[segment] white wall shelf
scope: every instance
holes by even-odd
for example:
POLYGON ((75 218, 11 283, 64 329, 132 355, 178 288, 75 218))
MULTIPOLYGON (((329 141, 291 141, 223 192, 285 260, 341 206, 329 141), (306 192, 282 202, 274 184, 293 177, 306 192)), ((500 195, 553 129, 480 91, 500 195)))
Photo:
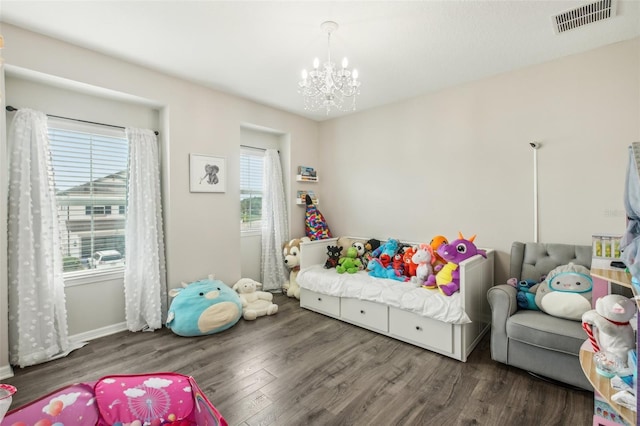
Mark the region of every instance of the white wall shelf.
POLYGON ((300 175, 296 175, 296 181, 299 182, 306 182, 315 183, 319 181, 319 178, 317 177, 313 178, 300 175))

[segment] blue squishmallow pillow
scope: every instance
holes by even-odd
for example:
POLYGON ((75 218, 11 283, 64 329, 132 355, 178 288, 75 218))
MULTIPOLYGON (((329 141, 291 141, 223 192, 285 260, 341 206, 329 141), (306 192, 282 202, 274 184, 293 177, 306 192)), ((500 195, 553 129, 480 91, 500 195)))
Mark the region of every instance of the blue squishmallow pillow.
POLYGON ((175 334, 187 337, 214 334, 225 330, 236 324, 242 316, 242 304, 238 293, 222 282, 211 277, 207 279, 187 284, 183 283, 183 288, 173 289, 168 293, 173 298, 169 310, 166 324, 175 334))

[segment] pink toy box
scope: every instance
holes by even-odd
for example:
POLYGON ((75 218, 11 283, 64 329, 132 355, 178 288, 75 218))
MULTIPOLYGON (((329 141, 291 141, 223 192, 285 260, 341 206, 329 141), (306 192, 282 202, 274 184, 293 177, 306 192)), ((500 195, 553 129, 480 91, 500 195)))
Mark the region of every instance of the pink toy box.
POLYGON ((227 422, 202 392, 193 378, 176 373, 156 373, 152 374, 106 376, 95 382, 73 384, 60 389, 25 406, 9 412, 2 423, 3 426, 65 426, 69 425, 124 426, 159 426, 163 425, 184 426, 192 425, 203 426, 227 426, 227 422))

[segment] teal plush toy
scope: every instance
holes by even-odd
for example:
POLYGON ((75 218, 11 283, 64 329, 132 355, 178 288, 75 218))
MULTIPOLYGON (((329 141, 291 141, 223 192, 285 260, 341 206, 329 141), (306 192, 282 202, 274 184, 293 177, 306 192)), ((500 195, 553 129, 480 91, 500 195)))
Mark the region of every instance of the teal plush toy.
POLYGON ((214 334, 225 330, 236 324, 242 315, 242 303, 238 293, 222 282, 211 277, 209 278, 188 284, 183 283, 181 288, 170 290, 169 295, 174 298, 169 309, 166 326, 178 335, 187 337, 214 334))
POLYGON ((536 304, 535 299, 537 286, 538 282, 530 279, 518 281, 516 278, 511 278, 506 282, 510 285, 516 288, 517 292, 516 297, 517 303, 519 308, 523 309, 536 310, 540 310, 536 304))
POLYGON ((358 257, 358 253, 356 248, 352 246, 347 249, 347 253, 346 257, 340 258, 336 267, 337 273, 342 273, 346 272, 351 273, 355 273, 362 268, 362 264, 358 257))

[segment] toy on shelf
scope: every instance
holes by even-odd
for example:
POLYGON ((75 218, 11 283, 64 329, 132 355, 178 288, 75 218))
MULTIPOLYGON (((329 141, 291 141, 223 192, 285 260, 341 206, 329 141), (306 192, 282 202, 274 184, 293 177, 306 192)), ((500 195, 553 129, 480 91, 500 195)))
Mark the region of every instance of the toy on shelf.
POLYGON ((619 259, 621 256, 621 241, 622 237, 620 235, 608 234, 598 234, 592 236, 592 255, 597 258, 612 259, 619 259))
POLYGON ((296 179, 299 181, 317 182, 318 178, 316 170, 312 167, 304 166, 298 166, 298 171, 296 179))
POLYGON ((605 352, 615 358, 615 362, 627 368, 629 351, 636 348, 635 333, 629 321, 633 318, 637 309, 634 301, 618 294, 610 294, 599 298, 596 302, 595 309, 585 312, 582 316, 582 325, 595 352, 605 352))

